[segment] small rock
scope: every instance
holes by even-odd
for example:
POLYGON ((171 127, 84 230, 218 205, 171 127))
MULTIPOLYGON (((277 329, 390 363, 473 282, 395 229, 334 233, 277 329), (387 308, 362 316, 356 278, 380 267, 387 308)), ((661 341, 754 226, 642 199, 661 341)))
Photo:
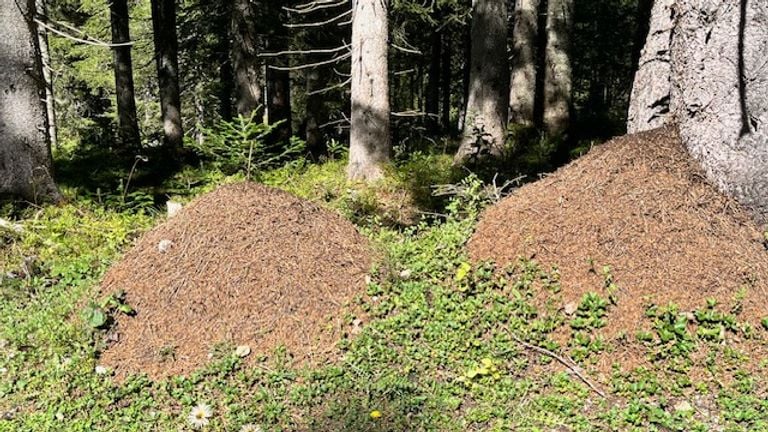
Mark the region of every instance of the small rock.
POLYGON ((98 375, 104 375, 108 373, 108 369, 105 367, 101 365, 97 365, 94 370, 94 372, 98 375))
POLYGON ((241 345, 236 348, 235 353, 238 357, 244 358, 251 354, 251 348, 247 345, 241 345))
POLYGON ((564 307, 564 311, 566 315, 573 315, 578 309, 578 305, 573 302, 569 302, 571 303, 567 303, 564 307))
POLYGON ((167 218, 171 218, 175 216, 180 212, 183 207, 181 203, 169 200, 166 204, 167 210, 167 218))
POLYGON ((356 335, 362 332, 362 327, 363 321, 358 318, 357 318, 352 321, 352 326, 351 333, 352 335, 356 335))
POLYGON ((693 406, 687 401, 683 400, 674 405, 674 410, 678 412, 688 412, 693 411, 693 406))
POLYGON ((371 277, 369 276, 371 275, 366 275, 364 280, 365 280, 366 285, 370 284, 372 281, 371 277))
POLYGON ((166 239, 162 239, 158 244, 158 251, 162 253, 164 253, 173 245, 173 241, 166 239))
POLYGON ((399 275, 401 279, 408 279, 411 277, 412 273, 413 272, 409 269, 404 269, 406 270, 401 271, 399 275))
POLYGON ((4 367, 0 367, 0 375, 3 375, 7 373, 8 371, 8 369, 4 367))

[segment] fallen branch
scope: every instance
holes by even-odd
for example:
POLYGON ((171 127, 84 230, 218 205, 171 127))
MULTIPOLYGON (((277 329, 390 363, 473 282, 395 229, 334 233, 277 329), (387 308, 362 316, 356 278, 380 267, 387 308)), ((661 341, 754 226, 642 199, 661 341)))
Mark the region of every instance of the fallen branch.
POLYGON ((565 366, 592 390, 603 398, 607 398, 607 395, 588 379, 583 374, 580 367, 571 359, 561 356, 547 349, 523 341, 516 336, 511 334, 512 339, 525 348, 547 356, 556 360, 565 366))
POLYGON ((4 219, 0 218, 0 229, 3 229, 11 231, 19 234, 24 232, 24 229, 22 225, 8 221, 4 219))

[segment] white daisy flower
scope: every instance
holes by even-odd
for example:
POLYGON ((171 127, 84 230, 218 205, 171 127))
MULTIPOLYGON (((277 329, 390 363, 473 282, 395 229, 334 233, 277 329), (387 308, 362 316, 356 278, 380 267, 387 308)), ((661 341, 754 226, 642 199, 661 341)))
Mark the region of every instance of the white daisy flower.
POLYGON ((240 428, 240 432, 263 432, 263 430, 261 427, 254 424, 245 424, 240 428))
POLYGON ((209 423, 209 419, 212 415, 212 410, 210 406, 206 404, 198 404, 197 406, 193 407, 187 419, 190 424, 195 428, 201 428, 205 426, 209 423))

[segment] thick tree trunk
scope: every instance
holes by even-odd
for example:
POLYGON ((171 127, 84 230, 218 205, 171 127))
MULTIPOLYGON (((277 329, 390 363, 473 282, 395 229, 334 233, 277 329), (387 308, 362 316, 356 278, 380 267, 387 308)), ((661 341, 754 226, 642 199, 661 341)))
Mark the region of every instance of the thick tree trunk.
POLYGON ((650 24, 645 45, 641 52, 637 70, 634 81, 628 114, 627 127, 628 134, 652 129, 662 126, 670 121, 669 109, 670 99, 670 45, 672 33, 673 19, 672 7, 674 0, 655 0, 651 13, 650 24))
POLYGON ((547 7, 547 24, 546 28, 547 40, 545 53, 546 59, 544 83, 544 108, 543 119, 545 129, 550 136, 564 135, 569 127, 572 96, 572 69, 570 57, 570 40, 573 21, 573 15, 574 7, 573 0, 549 0, 547 7))
POLYGON ((47 125, 44 99, 45 91, 37 37, 37 27, 34 23, 35 0, 0 0, 0 27, 3 33, 0 39, 0 195, 19 197, 34 202, 45 200, 57 201, 61 198, 53 180, 50 144, 47 139, 47 125))
POLYGON ((508 114, 509 82, 510 77, 507 59, 507 40, 508 22, 506 1, 493 0, 476 0, 473 9, 471 36, 472 41, 471 52, 471 64, 468 101, 462 142, 454 160, 458 164, 463 164, 469 159, 489 155, 497 157, 502 156, 504 149, 508 114))
POLYGON ((434 134, 438 132, 439 126, 440 74, 441 76, 442 33, 433 29, 430 39, 430 49, 427 84, 425 99, 425 112, 427 116, 426 122, 427 128, 429 133, 434 134))
POLYGON ((178 154, 183 146, 183 132, 181 114, 181 105, 178 64, 178 42, 176 28, 176 17, 175 0, 151 0, 156 63, 157 69, 160 101, 163 125, 164 146, 174 154, 178 154))
POLYGON ((517 0, 516 4, 513 34, 512 67, 510 86, 509 123, 518 124, 530 126, 534 124, 534 108, 536 88, 537 45, 539 0, 517 0))
MULTIPOLYGON (((50 54, 47 30, 43 27, 38 25, 37 30, 38 44, 40 52, 40 57, 42 69, 42 76, 44 80, 46 113, 48 128, 48 137, 51 147, 58 148, 57 127, 55 109, 55 101, 53 91, 53 80, 50 54)), ((44 0, 36 0, 36 11, 43 20, 47 15, 47 8, 44 0)))
POLYGON ((347 171, 349 179, 371 181, 383 177, 383 165, 389 161, 391 148, 390 140, 388 68, 388 0, 353 0, 351 91, 351 118, 349 163, 347 171))
POLYGON ((261 121, 261 110, 263 106, 262 95, 262 63, 258 57, 260 42, 260 38, 256 30, 255 23, 258 17, 257 13, 249 0, 234 0, 232 15, 232 33, 233 39, 232 54, 235 76, 236 107, 238 114, 245 116, 254 116, 257 121, 261 121))
MULTIPOLYGON (((128 153, 135 151, 140 147, 140 138, 136 110, 131 50, 131 45, 113 47, 114 70, 115 76, 118 123, 121 151, 128 153)), ((111 0, 110 9, 112 41, 115 45, 130 42, 129 19, 127 0, 111 0)))
POLYGON ((701 163, 711 181, 724 192, 734 197, 753 212, 758 221, 768 222, 768 117, 768 74, 765 69, 768 56, 768 2, 755 0, 730 0, 724 1, 676 0, 675 9, 677 21, 672 38, 672 84, 671 111, 679 124, 681 137, 693 157, 701 163))

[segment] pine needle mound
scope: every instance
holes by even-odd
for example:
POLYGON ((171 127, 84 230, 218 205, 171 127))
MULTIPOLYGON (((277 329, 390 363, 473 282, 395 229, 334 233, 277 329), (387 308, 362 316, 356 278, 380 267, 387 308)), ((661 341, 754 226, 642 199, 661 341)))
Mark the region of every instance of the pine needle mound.
POLYGON ((146 373, 154 379, 176 374, 185 374, 206 364, 213 348, 220 343, 249 346, 255 354, 268 355, 283 345, 296 361, 318 364, 334 356, 336 343, 347 325, 343 317, 352 310, 351 300, 365 291, 365 278, 371 263, 368 242, 353 225, 336 214, 282 191, 252 183, 240 183, 222 187, 193 201, 176 216, 144 235, 130 252, 107 273, 101 287, 103 294, 126 290, 128 304, 136 310, 136 316, 118 315, 116 328, 118 340, 103 353, 102 364, 114 368, 118 376, 134 373, 146 373))
POLYGON ((768 253, 762 231, 736 203, 720 194, 706 182, 702 173, 690 160, 673 127, 618 138, 595 148, 586 155, 540 181, 527 185, 485 212, 467 248, 473 260, 492 260, 502 265, 516 261, 518 257, 531 258, 548 268, 556 265, 561 273, 563 304, 579 303, 584 294, 591 291, 606 297, 604 266, 608 266, 619 289, 617 306, 610 308, 606 333, 613 336, 623 333, 633 337, 644 319, 645 308, 650 303, 664 306, 671 302, 688 311, 704 308, 707 298, 715 298, 725 311, 737 303, 737 292, 746 289, 742 312, 736 318, 759 327, 760 318, 768 316, 768 253))

